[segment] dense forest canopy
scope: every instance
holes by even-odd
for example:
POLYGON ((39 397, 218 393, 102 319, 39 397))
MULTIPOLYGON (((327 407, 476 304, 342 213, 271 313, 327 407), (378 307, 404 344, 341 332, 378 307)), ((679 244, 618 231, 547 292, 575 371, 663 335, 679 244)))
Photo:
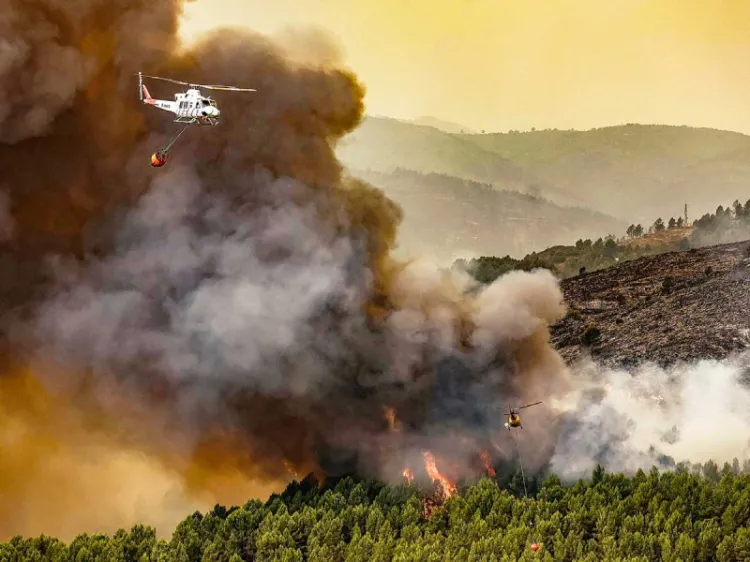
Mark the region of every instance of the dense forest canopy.
POLYGON ((747 560, 750 555, 750 465, 736 461, 720 470, 714 462, 694 466, 682 465, 672 472, 638 471, 635 475, 609 474, 598 466, 589 481, 565 485, 553 474, 531 489, 528 498, 519 489, 518 474, 482 478, 477 482, 459 486, 457 492, 426 516, 423 508, 425 491, 414 485, 390 486, 349 477, 319 485, 311 478, 292 483, 282 494, 272 496, 265 504, 254 499, 239 507, 216 506, 209 514, 194 513, 182 521, 169 541, 157 539, 155 529, 138 525, 111 535, 82 535, 67 544, 50 537, 27 538, 17 537, 0 546, 0 561, 89 562, 97 561, 170 562, 314 561, 321 562, 451 561, 456 562, 523 560, 606 562, 617 561, 726 562, 747 560))

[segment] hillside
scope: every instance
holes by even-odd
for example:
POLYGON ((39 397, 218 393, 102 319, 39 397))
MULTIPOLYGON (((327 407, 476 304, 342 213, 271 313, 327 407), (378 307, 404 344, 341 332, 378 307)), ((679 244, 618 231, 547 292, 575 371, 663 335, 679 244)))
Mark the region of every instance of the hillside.
POLYGON ((464 137, 442 131, 432 126, 418 125, 393 119, 372 117, 366 119, 360 126, 341 141, 336 154, 350 170, 366 170, 388 173, 400 168, 427 173, 439 173, 487 183, 498 183, 509 189, 523 187, 523 170, 512 162, 489 150, 482 149, 468 136, 464 137))
POLYGON ((750 318, 746 312, 750 306, 750 264, 747 241, 729 244, 645 257, 562 281, 562 288, 570 309, 566 318, 552 328, 552 341, 567 362, 589 355, 606 364, 625 366, 651 361, 664 365, 709 358, 720 359, 750 347, 750 318))
POLYGON ((721 200, 740 198, 750 180, 750 136, 732 132, 684 127, 649 125, 627 125, 583 131, 564 131, 556 130, 483 134, 452 134, 430 127, 383 118, 369 118, 345 139, 338 152, 343 162, 352 168, 387 172, 399 167, 425 172, 437 172, 537 194, 562 205, 582 205, 630 222, 647 222, 660 215, 665 217, 681 215, 683 203, 688 203, 691 218, 714 210, 721 200))
POLYGON ((472 140, 483 150, 489 150, 526 168, 528 172, 543 183, 550 182, 559 190, 581 198, 585 204, 600 211, 644 221, 644 211, 649 216, 678 214, 683 203, 687 202, 695 215, 715 209, 718 195, 725 199, 734 199, 742 194, 750 178, 750 137, 733 132, 683 127, 628 125, 584 131, 542 131, 514 134, 473 135, 472 140))
POLYGON ((402 169, 389 173, 356 171, 356 175, 380 187, 404 209, 404 218, 398 238, 400 252, 414 256, 427 256, 443 262, 452 261, 456 256, 468 257, 498 253, 519 256, 551 246, 571 243, 579 238, 598 237, 626 231, 627 224, 611 217, 584 209, 562 207, 548 201, 515 192, 497 190, 488 185, 439 174, 423 174, 402 169))
POLYGON ((680 228, 668 229, 658 232, 649 233, 626 241, 625 246, 632 248, 643 248, 662 247, 678 244, 682 238, 690 238, 694 231, 693 227, 682 227, 680 228))
POLYGON ((411 122, 417 125, 431 126, 447 133, 462 134, 473 134, 478 132, 471 129, 470 128, 460 124, 447 121, 431 116, 424 116, 413 120, 411 122))

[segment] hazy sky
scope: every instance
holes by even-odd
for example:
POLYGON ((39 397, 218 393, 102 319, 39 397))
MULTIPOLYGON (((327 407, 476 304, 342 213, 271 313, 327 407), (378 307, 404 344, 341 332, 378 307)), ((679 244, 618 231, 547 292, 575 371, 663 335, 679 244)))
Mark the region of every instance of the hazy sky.
POLYGON ((208 28, 226 24, 243 25, 267 33, 291 25, 313 25, 327 29, 343 48, 345 63, 356 71, 366 85, 368 113, 407 118, 432 115, 477 129, 498 130, 557 127, 581 129, 628 122, 682 124, 722 128, 750 132, 750 0, 197 0, 188 6, 184 33, 187 37, 208 28))

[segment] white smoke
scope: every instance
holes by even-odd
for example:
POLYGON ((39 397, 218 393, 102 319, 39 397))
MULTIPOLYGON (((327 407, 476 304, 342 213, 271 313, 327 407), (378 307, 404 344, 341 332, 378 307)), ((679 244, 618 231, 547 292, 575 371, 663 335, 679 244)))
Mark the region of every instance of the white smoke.
POLYGON ((283 389, 289 395, 320 392, 330 375, 330 355, 347 353, 324 344, 309 320, 332 297, 348 303, 357 287, 347 282, 347 267, 355 255, 351 239, 337 234, 315 216, 314 202, 309 205, 286 205, 304 186, 289 178, 273 180, 263 174, 254 179, 258 188, 275 198, 254 221, 243 220, 224 198, 209 197, 191 169, 175 167, 154 181, 154 185, 128 217, 118 236, 118 248, 114 254, 69 277, 72 282, 39 307, 37 331, 42 351, 78 368, 91 367, 95 373, 116 370, 135 378, 135 363, 145 364, 176 381, 205 381, 198 392, 182 397, 189 402, 197 400, 204 407, 220 409, 218 392, 228 385, 270 394, 283 389), (282 358, 294 352, 305 369, 284 368, 282 358), (284 258, 275 262, 261 259, 264 254, 280 251, 284 258), (311 348, 324 346, 329 356, 316 355, 311 348))
POLYGON ((750 390, 743 381, 744 368, 750 360, 750 353, 722 361, 706 360, 665 369, 653 364, 646 364, 633 371, 602 368, 591 361, 573 368, 576 390, 556 403, 564 418, 550 468, 555 473, 566 479, 587 478, 598 463, 610 471, 631 473, 641 469, 647 470, 654 466, 665 469, 680 463, 702 463, 713 461, 720 464, 750 457, 750 390))

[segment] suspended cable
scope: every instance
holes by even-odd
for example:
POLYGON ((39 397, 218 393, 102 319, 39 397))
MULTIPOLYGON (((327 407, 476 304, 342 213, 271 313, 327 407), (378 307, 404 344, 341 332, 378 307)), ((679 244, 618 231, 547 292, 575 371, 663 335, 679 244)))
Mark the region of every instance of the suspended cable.
POLYGON ((514 433, 513 437, 516 447, 519 462, 519 466, 521 471, 522 480, 525 498, 528 499, 528 496, 524 471, 523 467, 523 463, 519 444, 518 439, 514 433))
POLYGON ((153 167, 160 167, 166 164, 171 148, 183 133, 190 125, 186 125, 183 129, 173 136, 167 145, 163 147, 158 149, 152 156, 151 162, 153 167))
POLYGON ((190 125, 186 125, 183 129, 176 134, 164 148, 165 151, 168 152, 174 144, 188 127, 190 125))

